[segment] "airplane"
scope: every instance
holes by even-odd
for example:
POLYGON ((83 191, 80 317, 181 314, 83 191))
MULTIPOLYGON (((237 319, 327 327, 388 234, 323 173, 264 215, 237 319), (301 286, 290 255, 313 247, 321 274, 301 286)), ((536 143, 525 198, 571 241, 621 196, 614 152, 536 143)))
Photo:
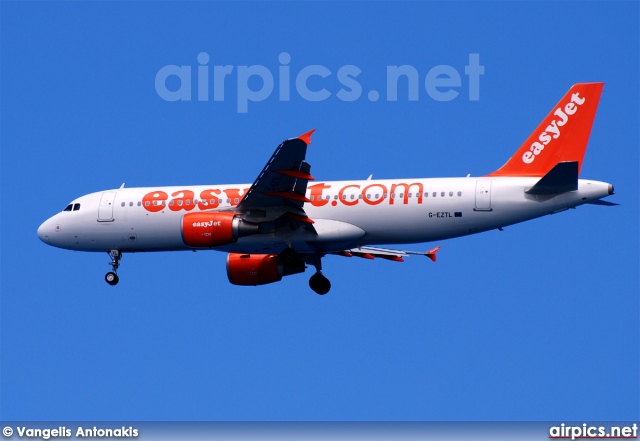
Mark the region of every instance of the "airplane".
POLYGON ((380 247, 385 245, 433 242, 497 229, 586 204, 617 205, 600 199, 614 194, 613 184, 578 178, 604 83, 579 83, 571 88, 505 164, 495 171, 481 177, 399 179, 316 182, 306 161, 306 152, 314 130, 281 142, 253 184, 125 188, 100 191, 76 198, 61 212, 46 220, 37 230, 38 237, 47 244, 69 250, 109 253, 112 269, 104 277, 108 284, 115 285, 119 282, 118 270, 123 253, 189 250, 214 250, 227 252, 226 265, 228 279, 232 284, 252 286, 276 282, 287 276, 304 272, 308 264, 317 270, 308 281, 311 289, 322 296, 330 290, 332 284, 322 272, 322 258, 328 255, 399 261, 410 255, 424 255, 435 261, 439 246, 426 252, 406 251, 380 247))

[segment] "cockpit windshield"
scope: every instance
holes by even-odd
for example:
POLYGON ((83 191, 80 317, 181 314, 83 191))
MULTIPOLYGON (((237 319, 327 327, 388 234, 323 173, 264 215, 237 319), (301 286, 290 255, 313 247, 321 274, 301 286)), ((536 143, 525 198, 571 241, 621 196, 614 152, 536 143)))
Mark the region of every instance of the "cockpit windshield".
POLYGON ((69 204, 68 207, 67 205, 63 211, 79 211, 81 206, 80 203, 77 203, 73 204, 69 204))

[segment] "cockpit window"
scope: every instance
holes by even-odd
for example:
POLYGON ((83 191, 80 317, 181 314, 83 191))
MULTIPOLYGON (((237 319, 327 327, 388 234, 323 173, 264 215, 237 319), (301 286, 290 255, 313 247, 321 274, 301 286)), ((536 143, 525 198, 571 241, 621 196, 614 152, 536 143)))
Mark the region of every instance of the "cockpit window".
POLYGON ((81 203, 76 203, 74 204, 69 204, 69 205, 65 207, 63 211, 67 212, 68 211, 76 211, 80 210, 81 203))

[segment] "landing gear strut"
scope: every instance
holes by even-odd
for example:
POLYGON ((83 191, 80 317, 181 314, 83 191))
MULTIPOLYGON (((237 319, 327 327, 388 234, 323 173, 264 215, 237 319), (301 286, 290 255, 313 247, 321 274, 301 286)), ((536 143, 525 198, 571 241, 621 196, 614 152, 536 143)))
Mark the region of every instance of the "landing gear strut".
POLYGON ((319 295, 323 295, 328 293, 331 287, 331 283, 322 273, 321 255, 307 255, 307 263, 308 263, 316 267, 316 273, 310 278, 309 283, 310 288, 319 295))
POLYGON ((117 284, 119 280, 119 278, 117 274, 117 270, 119 266, 119 262, 122 256, 121 252, 118 250, 110 250, 109 254, 112 260, 109 264, 113 267, 113 271, 108 272, 105 276, 105 280, 108 284, 113 286, 117 284))

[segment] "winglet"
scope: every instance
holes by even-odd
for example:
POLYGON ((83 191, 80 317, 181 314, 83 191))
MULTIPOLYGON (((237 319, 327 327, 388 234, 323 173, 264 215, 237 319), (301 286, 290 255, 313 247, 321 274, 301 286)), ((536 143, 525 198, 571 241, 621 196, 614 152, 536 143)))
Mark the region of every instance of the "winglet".
POLYGON ((315 131, 317 129, 313 129, 307 132, 302 135, 301 135, 296 139, 299 139, 306 143, 308 145, 312 144, 311 143, 311 136, 315 131))
POLYGON ((440 246, 438 246, 428 251, 424 254, 428 257, 434 262, 436 261, 436 254, 437 252, 440 248, 440 246))

